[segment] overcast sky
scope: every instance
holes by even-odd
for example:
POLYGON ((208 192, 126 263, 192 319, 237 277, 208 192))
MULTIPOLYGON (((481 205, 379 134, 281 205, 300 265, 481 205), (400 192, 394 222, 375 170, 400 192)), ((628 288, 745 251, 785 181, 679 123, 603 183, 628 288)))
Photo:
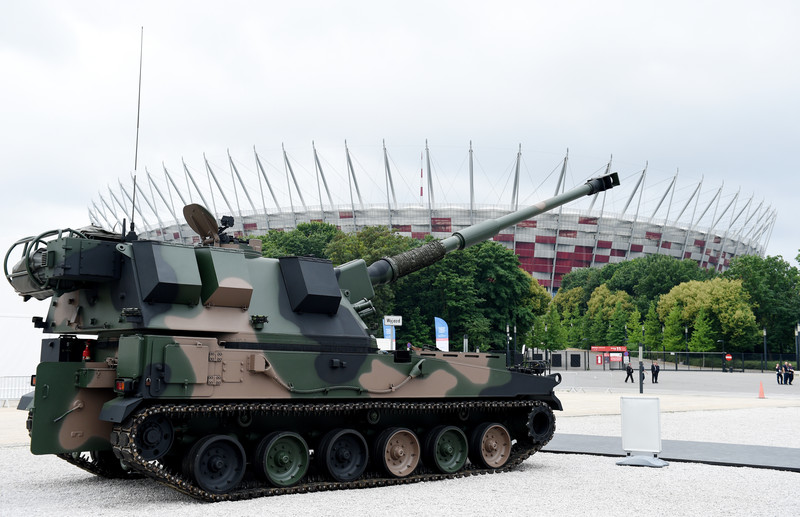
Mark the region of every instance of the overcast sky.
MULTIPOLYGON (((291 155, 309 156, 312 139, 331 161, 340 160, 346 138, 355 156, 379 156, 382 138, 391 152, 417 160, 426 138, 434 151, 458 149, 459 157, 438 162, 439 169, 461 168, 471 139, 482 162, 482 174, 503 184, 521 142, 529 175, 548 175, 569 148, 574 184, 598 171, 613 153, 615 168, 626 178, 647 165, 654 178, 670 178, 679 168, 681 178, 704 181, 704 189, 736 190, 774 207, 779 215, 766 250, 797 265, 798 175, 794 161, 800 139, 800 4, 795 1, 744 2, 732 1, 403 2, 109 2, 25 0, 0 3, 0 156, 3 229, 0 246, 4 251, 17 238, 64 226, 77 227, 88 224, 87 207, 107 185, 128 178, 134 167, 140 29, 144 26, 144 62, 138 167, 159 171, 162 162, 179 170, 181 157, 202 169, 202 154, 225 166, 227 148, 239 160, 252 160, 252 149, 278 156, 283 142, 291 155)), ((28 330, 31 315, 45 315, 46 303, 22 301, 7 287, 0 290, 0 320, 12 359, 0 365, 0 375, 28 375, 38 355, 38 335, 28 330)))

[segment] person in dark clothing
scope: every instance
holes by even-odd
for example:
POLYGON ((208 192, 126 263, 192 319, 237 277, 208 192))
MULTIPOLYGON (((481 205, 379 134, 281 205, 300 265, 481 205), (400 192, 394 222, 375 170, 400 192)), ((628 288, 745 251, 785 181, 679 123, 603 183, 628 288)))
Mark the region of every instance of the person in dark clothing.
POLYGON ((628 362, 626 369, 627 375, 625 379, 625 383, 627 383, 629 378, 632 383, 634 383, 635 382, 633 378, 633 374, 634 370, 631 364, 629 363, 628 362))
POLYGON ((777 382, 779 385, 783 384, 783 369, 780 363, 776 363, 776 367, 775 368, 777 376, 777 382))
POLYGON ((660 369, 659 365, 658 365, 657 361, 653 361, 651 368, 652 383, 658 383, 658 376, 660 369))
POLYGON ((788 362, 789 361, 786 361, 783 366, 783 383, 784 385, 789 384, 791 384, 790 373, 790 366, 788 362))
MULTIPOLYGON (((788 381, 789 385, 792 385, 793 381, 794 373, 794 369, 790 362, 789 364, 787 361, 785 368, 786 372, 788 376, 788 381)), ((786 378, 784 381, 785 382, 786 378)))

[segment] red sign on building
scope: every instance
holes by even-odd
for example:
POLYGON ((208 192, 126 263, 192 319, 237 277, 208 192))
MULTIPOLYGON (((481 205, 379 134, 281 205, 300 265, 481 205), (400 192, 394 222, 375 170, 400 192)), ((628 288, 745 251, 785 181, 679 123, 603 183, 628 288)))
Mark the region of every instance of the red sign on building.
POLYGON ((627 346, 592 346, 590 351, 609 352, 627 352, 627 346))

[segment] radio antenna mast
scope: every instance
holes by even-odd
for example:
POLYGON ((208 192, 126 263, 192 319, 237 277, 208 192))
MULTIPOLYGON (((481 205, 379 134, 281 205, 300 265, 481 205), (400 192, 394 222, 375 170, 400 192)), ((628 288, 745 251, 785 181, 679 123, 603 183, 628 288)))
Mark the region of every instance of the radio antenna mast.
POLYGON ((136 135, 135 144, 134 168, 133 181, 133 191, 132 208, 130 228, 131 233, 135 236, 134 229, 135 200, 136 194, 136 177, 138 166, 138 152, 139 136, 140 116, 141 94, 142 63, 143 47, 143 26, 141 27, 140 46, 139 79, 138 84, 137 107, 136 135))

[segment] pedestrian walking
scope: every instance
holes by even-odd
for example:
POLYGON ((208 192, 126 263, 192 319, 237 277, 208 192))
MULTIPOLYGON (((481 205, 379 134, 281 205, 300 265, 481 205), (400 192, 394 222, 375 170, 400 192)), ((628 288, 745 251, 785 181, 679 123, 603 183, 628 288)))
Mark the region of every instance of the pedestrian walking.
POLYGON ((780 385, 784 384, 783 383, 783 369, 780 363, 776 363, 776 367, 775 368, 777 376, 777 383, 780 385))
POLYGON ((790 379, 790 366, 787 360, 784 364, 783 367, 783 383, 784 385, 789 384, 791 384, 790 379))
POLYGON ((658 375, 660 370, 660 366, 658 365, 657 361, 653 361, 651 365, 651 369, 652 383, 658 383, 658 375))
POLYGON ((634 379, 633 378, 633 374, 634 370, 632 366, 629 361, 626 368, 627 375, 625 379, 625 383, 627 383, 629 378, 631 382, 631 383, 635 383, 634 379))

